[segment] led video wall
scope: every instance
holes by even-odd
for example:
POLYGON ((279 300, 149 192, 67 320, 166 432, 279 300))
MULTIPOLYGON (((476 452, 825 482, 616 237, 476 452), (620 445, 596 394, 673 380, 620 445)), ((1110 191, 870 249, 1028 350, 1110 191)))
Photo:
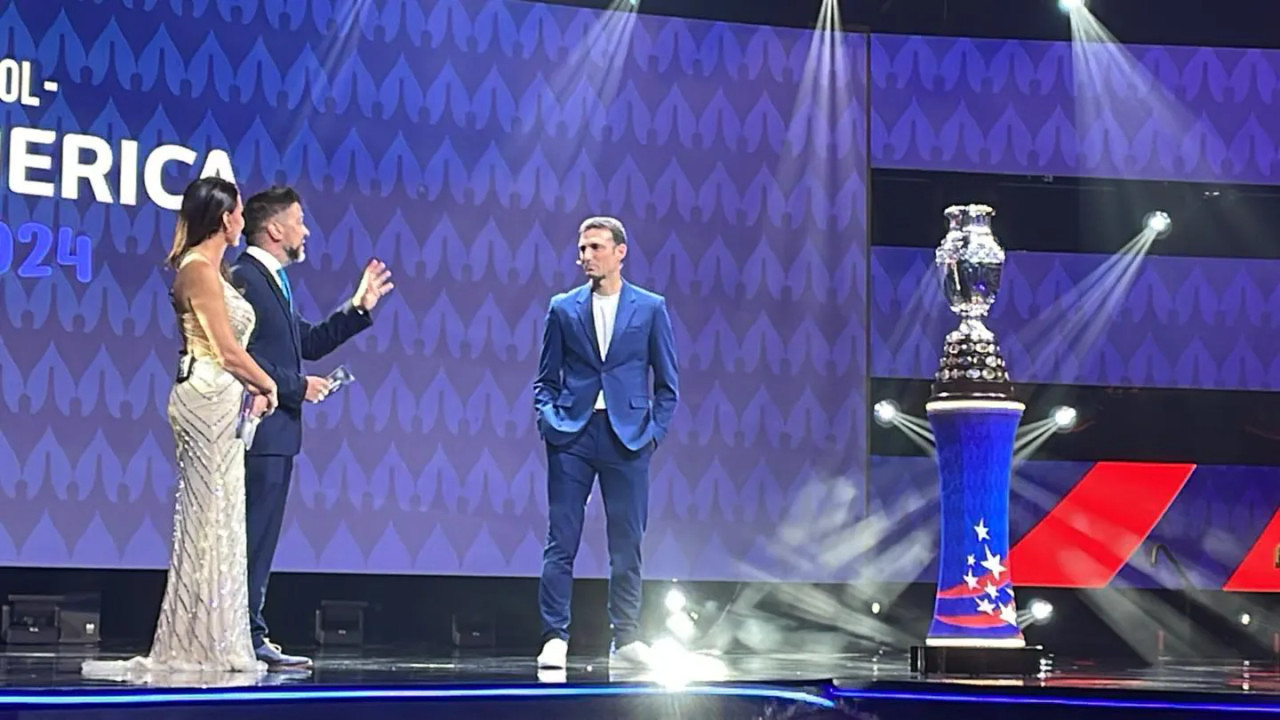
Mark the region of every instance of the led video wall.
MULTIPOLYGON (((577 222, 596 212, 619 215, 633 238, 626 276, 668 297, 680 354, 682 397, 673 434, 655 460, 646 571, 652 578, 809 580, 929 579, 929 558, 902 560, 894 532, 859 537, 859 553, 823 551, 868 530, 867 514, 896 512, 914 532, 932 528, 917 460, 867 457, 868 378, 928 378, 949 320, 931 281, 928 251, 867 246, 867 167, 1271 184, 1280 120, 1269 109, 1280 52, 1142 47, 1134 54, 1185 111, 1173 125, 1142 109, 1137 92, 1103 67, 1082 101, 1068 43, 842 35, 836 81, 806 82, 822 44, 808 31, 620 14, 503 0, 388 0, 352 8, 340 3, 153 2, 126 5, 13 3, 0 12, 0 277, 0 564, 164 568, 173 505, 172 440, 163 415, 178 348, 162 262, 180 189, 200 173, 232 175, 246 192, 285 182, 302 192, 312 230, 307 263, 292 273, 297 305, 315 319, 349 296, 361 265, 375 255, 391 264, 398 284, 371 330, 315 370, 346 362, 359 382, 311 409, 276 568, 283 570, 536 575, 545 528, 544 457, 533 426, 531 386, 547 298, 582 281, 573 260, 577 222)), ((1274 262, 1148 258, 1110 321, 1072 328, 1091 343, 1069 345, 1050 329, 1104 257, 1022 253, 1011 237, 1007 280, 993 321, 1019 381, 1271 390, 1274 262)), ((1169 502, 1196 502, 1249 522, 1223 524, 1212 551, 1194 523, 1160 525, 1159 536, 1200 558, 1197 582, 1221 588, 1276 526, 1274 494, 1243 507, 1236 483, 1270 483, 1270 468, 1197 469, 1169 502)), ((593 497, 578 571, 592 577, 607 574, 600 503, 593 497)), ((1013 536, 1033 538, 1056 504, 1024 508, 1013 536)), ((1156 587, 1168 581, 1159 572, 1115 571, 1107 582, 1156 587)), ((1060 476, 1083 482, 1085 470, 1028 463, 1029 474, 1060 476)))
MULTIPOLYGON (((260 3, 10 4, 0 15, 0 123, 7 182, 0 196, 0 373, 6 417, 0 451, 0 564, 161 568, 167 563, 175 475, 165 409, 179 347, 162 267, 182 187, 201 172, 232 176, 247 194, 283 181, 300 190, 312 232, 306 265, 291 274, 302 315, 317 320, 350 295, 363 263, 376 256, 392 267, 397 290, 377 308, 375 326, 314 370, 348 364, 358 382, 306 411, 306 432, 276 566, 280 570, 536 575, 546 526, 544 450, 533 426, 532 385, 548 298, 585 281, 575 263, 578 224, 590 214, 616 214, 629 230, 628 279, 667 296, 679 353, 682 395, 672 434, 654 460, 646 571, 660 577, 836 579, 796 556, 795 539, 775 532, 788 506, 817 489, 862 494, 866 459, 866 37, 840 37, 838 80, 805 84, 811 58, 832 52, 804 31, 735 26, 496 0, 391 1, 376 4, 260 3)), ((589 577, 608 574, 600 503, 594 497, 578 570, 589 577)))

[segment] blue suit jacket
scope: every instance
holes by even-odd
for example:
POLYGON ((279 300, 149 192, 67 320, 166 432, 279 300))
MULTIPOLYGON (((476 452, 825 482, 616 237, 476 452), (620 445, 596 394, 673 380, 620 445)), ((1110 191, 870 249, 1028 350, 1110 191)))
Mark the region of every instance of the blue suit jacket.
POLYGON ((544 439, 554 445, 563 445, 584 428, 593 412, 598 393, 603 390, 608 417, 615 433, 628 448, 638 451, 651 442, 660 443, 668 433, 678 401, 678 362, 671 323, 664 297, 624 281, 607 358, 601 362, 596 336, 589 283, 552 298, 544 326, 538 373, 533 387, 538 429, 544 439))
POLYGON ((280 407, 260 424, 252 447, 246 453, 250 455, 295 455, 300 452, 302 429, 302 406, 305 400, 306 383, 302 360, 315 361, 330 353, 348 339, 373 324, 369 314, 356 308, 349 302, 320 324, 312 325, 301 319, 289 305, 277 281, 261 262, 247 253, 242 253, 231 268, 233 281, 256 312, 256 324, 246 349, 254 359, 277 383, 280 407))

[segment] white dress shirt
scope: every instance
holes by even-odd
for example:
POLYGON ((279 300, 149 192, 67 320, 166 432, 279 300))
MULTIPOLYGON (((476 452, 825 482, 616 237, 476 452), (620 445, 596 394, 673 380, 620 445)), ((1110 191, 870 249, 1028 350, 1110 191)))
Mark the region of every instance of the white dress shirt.
POLYGON ((246 249, 246 253, 258 260, 263 264, 282 291, 283 293, 284 289, 280 276, 280 272, 283 268, 282 264, 275 257, 265 250, 255 245, 249 245, 246 249))

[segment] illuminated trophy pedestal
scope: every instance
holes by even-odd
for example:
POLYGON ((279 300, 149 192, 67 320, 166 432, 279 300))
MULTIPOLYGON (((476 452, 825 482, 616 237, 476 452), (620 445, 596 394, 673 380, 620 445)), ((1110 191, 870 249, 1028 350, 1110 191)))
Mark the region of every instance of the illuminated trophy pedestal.
POLYGON ((940 481, 941 527, 938 583, 934 613, 925 644, 911 649, 912 672, 975 675, 1035 675, 1041 671, 1042 648, 1027 648, 1020 628, 1009 564, 1008 510, 1013 446, 1024 406, 1016 400, 995 335, 982 323, 996 297, 1005 255, 991 230, 992 209, 981 204, 947 208, 950 230, 935 254, 948 304, 961 319, 958 329, 948 334, 926 411, 934 433, 940 481))

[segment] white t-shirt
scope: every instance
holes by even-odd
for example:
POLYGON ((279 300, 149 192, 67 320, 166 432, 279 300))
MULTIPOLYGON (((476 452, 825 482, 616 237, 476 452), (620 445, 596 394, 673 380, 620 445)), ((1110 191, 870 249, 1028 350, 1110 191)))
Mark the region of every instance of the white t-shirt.
MULTIPOLYGON (((604 295, 592 293, 592 309, 597 340, 602 361, 606 359, 614 327, 620 294, 604 295)), ((602 389, 596 400, 595 409, 602 409, 606 407, 602 389)))

